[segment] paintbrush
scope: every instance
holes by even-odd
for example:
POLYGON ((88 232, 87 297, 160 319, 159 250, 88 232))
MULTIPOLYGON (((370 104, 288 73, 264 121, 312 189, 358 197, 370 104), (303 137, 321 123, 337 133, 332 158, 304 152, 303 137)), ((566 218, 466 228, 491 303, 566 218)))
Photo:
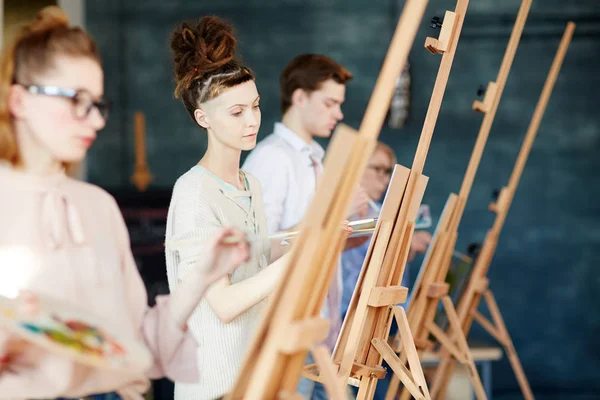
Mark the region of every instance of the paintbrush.
MULTIPOLYGON (((183 240, 181 241, 172 241, 162 243, 166 247, 183 247, 201 244, 204 241, 196 240, 183 240)), ((236 244, 245 241, 251 244, 254 240, 249 240, 245 234, 243 237, 233 236, 227 236, 221 241, 226 244, 236 244)))
POLYGON ((380 212, 380 208, 373 200, 369 198, 368 203, 371 207, 373 209, 377 212, 379 213, 380 212))

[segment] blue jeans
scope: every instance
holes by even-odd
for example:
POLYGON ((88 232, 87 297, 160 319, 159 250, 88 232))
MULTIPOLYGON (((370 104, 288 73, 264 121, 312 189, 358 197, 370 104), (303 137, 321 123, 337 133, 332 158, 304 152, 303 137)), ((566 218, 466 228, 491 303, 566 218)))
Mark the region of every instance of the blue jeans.
MULTIPOLYGON (((316 382, 302 376, 298 385, 298 393, 302 395, 306 400, 328 400, 329 398, 326 392, 324 385, 318 382, 316 382)), ((310 351, 304 364, 313 364, 314 362, 312 355, 310 351)))
MULTIPOLYGON (((82 397, 84 398, 81 399, 86 400, 121 400, 120 396, 118 394, 114 393, 108 393, 104 394, 100 394, 82 397)), ((77 399, 59 398, 55 400, 79 400, 77 399)))

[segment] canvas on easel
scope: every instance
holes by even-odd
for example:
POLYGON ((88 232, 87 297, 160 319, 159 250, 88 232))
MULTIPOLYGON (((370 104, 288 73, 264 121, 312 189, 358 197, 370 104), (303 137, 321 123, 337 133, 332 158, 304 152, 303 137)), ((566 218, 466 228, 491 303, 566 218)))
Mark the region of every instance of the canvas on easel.
MULTIPOLYGON (((534 397, 509 334, 489 286, 489 282, 486 277, 498 240, 502 228, 519 181, 552 91, 574 32, 575 24, 570 21, 567 25, 529 126, 507 187, 502 189, 496 202, 490 204, 490 210, 497 214, 493 227, 488 232, 480 252, 475 263, 473 273, 468 285, 457 306, 457 311, 464 335, 468 334, 473 321, 476 320, 486 331, 503 345, 524 397, 528 400, 533 400, 534 397), (486 302, 494 323, 490 321, 477 311, 482 298, 486 302)), ((436 370, 433 380, 433 390, 441 398, 445 393, 454 364, 448 354, 443 354, 440 364, 436 370)))

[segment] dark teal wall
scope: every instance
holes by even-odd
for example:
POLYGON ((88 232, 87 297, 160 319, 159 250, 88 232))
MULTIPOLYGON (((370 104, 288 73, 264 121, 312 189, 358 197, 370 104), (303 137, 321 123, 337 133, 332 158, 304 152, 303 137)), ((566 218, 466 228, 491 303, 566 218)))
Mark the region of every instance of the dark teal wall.
MULTIPOLYGON (((600 398, 600 345, 600 294, 600 205, 599 173, 600 127, 598 104, 600 48, 600 6, 596 0, 536 0, 533 5, 460 228, 457 248, 482 239, 494 220, 487 208, 492 190, 506 184, 567 20, 572 18, 578 26, 503 231, 489 277, 529 379, 539 399, 600 398)), ((347 124, 358 127, 388 45, 402 4, 384 0, 192 1, 87 0, 87 25, 100 44, 105 61, 107 94, 115 101, 114 115, 89 155, 90 180, 115 192, 131 190, 133 113, 138 109, 147 113, 148 161, 156 179, 151 190, 169 191, 176 178, 200 158, 206 145, 203 133, 194 127, 180 103, 174 99, 168 36, 175 23, 213 13, 231 20, 237 29, 241 55, 257 74, 263 119, 260 137, 266 136, 279 116, 278 76, 285 63, 300 52, 323 52, 347 66, 356 76, 349 86, 344 110, 347 124)), ((450 191, 458 191, 483 115, 470 111, 478 86, 495 79, 520 2, 513 0, 472 0, 465 24, 425 168, 430 179, 425 198, 437 218, 450 191)), ((453 1, 432 0, 410 56, 412 76, 411 115, 405 128, 396 130, 385 127, 380 138, 394 147, 401 163, 410 167, 441 57, 430 55, 422 46, 425 36, 435 34, 427 27, 429 18, 455 6, 453 1)), ((515 396, 517 385, 506 360, 496 365, 494 376, 497 395, 515 396)), ((478 328, 472 334, 486 338, 478 328)))

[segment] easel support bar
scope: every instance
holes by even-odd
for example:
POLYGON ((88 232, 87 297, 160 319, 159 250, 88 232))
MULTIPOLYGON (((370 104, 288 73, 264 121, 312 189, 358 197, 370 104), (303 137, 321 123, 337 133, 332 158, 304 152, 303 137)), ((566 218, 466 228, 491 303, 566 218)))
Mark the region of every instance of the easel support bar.
POLYGON ((438 299, 444 296, 448 293, 449 289, 449 284, 444 282, 435 282, 437 283, 432 283, 428 286, 427 293, 427 297, 433 299, 438 299))
POLYGON ((388 344, 384 341, 373 339, 372 343, 383 358, 390 366, 396 375, 400 377, 400 379, 413 396, 417 399, 421 400, 425 400, 425 398, 422 387, 418 387, 414 382, 414 379, 410 371, 402 364, 397 356, 388 344))
POLYGON ((387 287, 376 287, 371 290, 371 293, 367 304, 371 307, 384 307, 398 304, 402 304, 406 301, 408 294, 408 288, 400 286, 391 286, 387 287))
POLYGON ((490 321, 477 311, 473 310, 471 314, 475 321, 476 321, 493 337, 500 343, 506 345, 504 338, 498 330, 490 321))

